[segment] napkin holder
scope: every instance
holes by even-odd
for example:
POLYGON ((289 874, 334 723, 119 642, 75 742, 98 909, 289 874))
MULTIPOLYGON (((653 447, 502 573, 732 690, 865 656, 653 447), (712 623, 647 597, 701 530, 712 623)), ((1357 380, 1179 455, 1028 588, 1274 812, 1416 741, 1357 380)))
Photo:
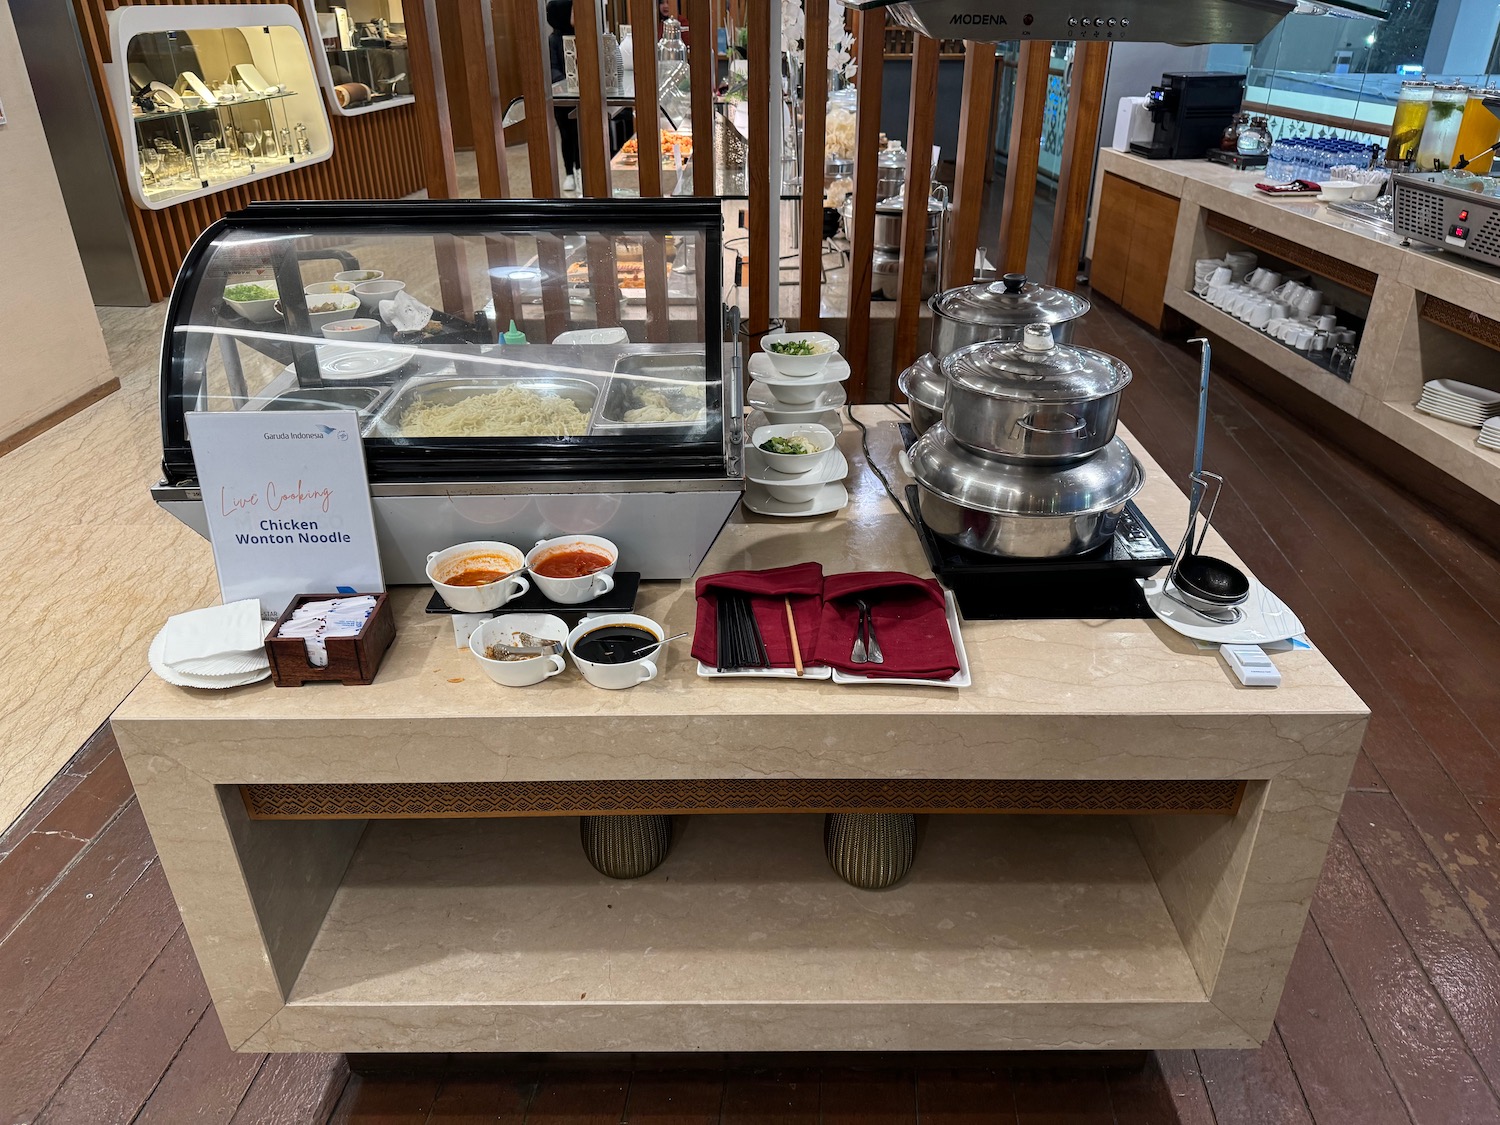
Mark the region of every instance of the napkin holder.
POLYGON ((310 682, 337 682, 349 686, 367 686, 373 682, 386 652, 394 641, 396 632, 392 607, 387 593, 375 593, 376 604, 360 633, 353 637, 328 637, 325 642, 328 658, 327 667, 311 665, 303 637, 280 637, 281 627, 292 619, 294 611, 307 602, 331 600, 348 594, 308 593, 293 598, 267 637, 265 648, 271 666, 273 685, 280 687, 299 687, 310 682))

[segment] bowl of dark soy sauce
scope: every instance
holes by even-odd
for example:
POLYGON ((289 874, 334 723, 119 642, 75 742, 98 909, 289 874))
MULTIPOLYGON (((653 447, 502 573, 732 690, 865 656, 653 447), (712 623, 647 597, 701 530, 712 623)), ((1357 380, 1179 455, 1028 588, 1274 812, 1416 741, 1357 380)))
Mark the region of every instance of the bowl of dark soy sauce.
POLYGON ((568 652, 587 681, 597 687, 612 690, 629 688, 656 678, 658 671, 657 659, 662 649, 654 648, 667 634, 661 625, 648 618, 632 614, 611 614, 587 618, 572 630, 567 640, 568 652), (639 650, 646 650, 645 654, 637 656, 639 650))

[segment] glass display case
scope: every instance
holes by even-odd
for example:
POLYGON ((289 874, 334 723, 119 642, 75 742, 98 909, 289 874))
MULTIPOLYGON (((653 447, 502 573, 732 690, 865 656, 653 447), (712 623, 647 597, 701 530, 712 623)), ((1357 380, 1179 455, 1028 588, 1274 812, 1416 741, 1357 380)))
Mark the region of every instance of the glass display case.
POLYGON ((120 8, 110 13, 112 49, 111 92, 124 145, 127 179, 134 198, 143 208, 158 209, 329 158, 333 151, 328 117, 318 90, 301 17, 290 5, 211 5, 186 7, 145 6, 120 8))
POLYGON ((317 70, 331 109, 338 114, 349 116, 413 102, 403 0, 304 0, 308 22, 321 40, 321 49, 316 58, 317 70))
POLYGON ((458 542, 494 537, 524 547, 550 535, 590 532, 610 537, 648 579, 691 575, 739 497, 742 485, 742 409, 736 314, 722 305, 722 214, 718 200, 431 201, 257 204, 211 225, 188 254, 171 297, 162 357, 161 402, 164 480, 154 492, 159 503, 199 531, 205 527, 186 425, 194 411, 275 412, 338 408, 357 412, 388 582, 421 582, 427 554, 458 542))

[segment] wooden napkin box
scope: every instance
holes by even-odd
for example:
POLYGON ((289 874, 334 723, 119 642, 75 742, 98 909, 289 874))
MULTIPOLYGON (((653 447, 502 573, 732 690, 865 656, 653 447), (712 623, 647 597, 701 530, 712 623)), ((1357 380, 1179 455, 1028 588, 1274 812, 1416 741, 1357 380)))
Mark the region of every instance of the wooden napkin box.
POLYGON ((274 686, 299 687, 310 682, 337 682, 349 686, 367 686, 373 682, 386 652, 394 641, 396 633, 393 610, 387 593, 375 594, 376 606, 360 633, 353 637, 330 637, 325 642, 328 658, 327 667, 318 667, 310 664, 304 638, 278 636, 283 624, 290 621, 295 610, 306 603, 350 596, 333 593, 310 593, 297 596, 289 604, 267 638, 265 646, 271 667, 274 686))

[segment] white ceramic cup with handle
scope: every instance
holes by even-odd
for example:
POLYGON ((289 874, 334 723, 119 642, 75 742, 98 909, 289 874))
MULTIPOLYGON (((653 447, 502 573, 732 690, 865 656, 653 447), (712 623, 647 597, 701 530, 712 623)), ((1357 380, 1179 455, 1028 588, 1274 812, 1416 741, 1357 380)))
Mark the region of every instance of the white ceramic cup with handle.
POLYGON ((543 640, 564 642, 569 628, 561 619, 549 614, 505 614, 482 623, 470 636, 469 646, 472 654, 490 679, 504 686, 523 687, 534 685, 563 672, 567 665, 561 653, 508 660, 493 660, 487 654, 489 647, 498 644, 513 645, 515 633, 523 633, 543 640))
POLYGON ((428 555, 426 576, 449 607, 457 613, 482 613, 492 611, 529 591, 531 585, 521 573, 525 568, 524 554, 512 544, 495 541, 470 541, 428 555), (501 577, 476 585, 454 583, 449 580, 477 570, 499 571, 501 577))
POLYGON ((614 589, 614 578, 619 556, 618 547, 608 539, 590 535, 566 535, 539 541, 527 555, 525 562, 530 578, 545 597, 558 604, 577 605, 598 598, 614 589), (538 567, 545 568, 548 559, 564 556, 576 550, 608 558, 607 565, 583 575, 574 577, 550 577, 538 571, 538 567))
POLYGON ((601 614, 584 618, 568 636, 565 649, 586 680, 593 686, 608 690, 624 690, 655 679, 659 671, 656 658, 662 649, 655 648, 647 655, 635 659, 612 662, 592 660, 578 654, 580 643, 589 651, 588 640, 591 633, 618 627, 631 628, 640 632, 639 647, 644 647, 663 640, 668 635, 663 626, 649 618, 633 614, 601 614))

